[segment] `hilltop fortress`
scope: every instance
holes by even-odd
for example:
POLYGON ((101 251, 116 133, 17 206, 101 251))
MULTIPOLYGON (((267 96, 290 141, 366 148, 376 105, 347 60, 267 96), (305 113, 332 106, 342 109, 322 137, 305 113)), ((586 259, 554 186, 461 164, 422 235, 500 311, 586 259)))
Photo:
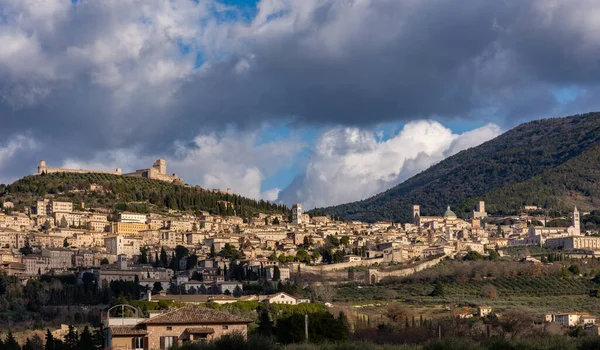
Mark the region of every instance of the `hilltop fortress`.
POLYGON ((97 173, 132 177, 145 178, 184 185, 184 180, 175 173, 171 174, 166 174, 166 161, 163 159, 159 159, 154 162, 151 168, 144 169, 140 169, 130 173, 122 174, 122 169, 118 168, 113 171, 99 170, 77 169, 55 168, 47 167, 45 160, 40 160, 37 173, 33 175, 57 173, 97 173))

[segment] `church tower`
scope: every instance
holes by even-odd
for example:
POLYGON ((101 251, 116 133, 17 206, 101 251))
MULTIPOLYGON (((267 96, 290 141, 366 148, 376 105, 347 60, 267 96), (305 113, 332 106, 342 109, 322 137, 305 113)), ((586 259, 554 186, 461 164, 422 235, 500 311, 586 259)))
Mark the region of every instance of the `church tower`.
POLYGON ((418 225, 419 225, 420 211, 420 206, 418 205, 413 205, 413 212, 412 214, 413 224, 418 225))
POLYGON ((580 214, 577 208, 575 206, 573 213, 573 220, 572 224, 576 231, 576 234, 579 235, 581 234, 580 223, 580 214))

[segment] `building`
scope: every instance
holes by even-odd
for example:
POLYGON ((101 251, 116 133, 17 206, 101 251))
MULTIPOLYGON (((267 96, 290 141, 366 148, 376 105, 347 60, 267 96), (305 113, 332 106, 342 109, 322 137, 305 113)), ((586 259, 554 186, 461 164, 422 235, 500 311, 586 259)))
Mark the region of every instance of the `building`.
POLYGON ((596 323, 596 318, 586 313, 578 313, 569 313, 547 314, 545 316, 545 321, 559 324, 566 327, 573 327, 579 325, 592 325, 596 323))
POLYGON ((133 222, 112 222, 110 225, 110 232, 114 234, 121 235, 135 234, 136 236, 141 231, 149 230, 150 226, 146 224, 133 222))
POLYGON ((100 173, 116 175, 121 175, 121 170, 122 169, 118 168, 113 171, 96 170, 76 169, 53 168, 47 167, 45 160, 39 160, 38 171, 35 175, 40 175, 43 173, 47 174, 56 173, 100 173))
POLYGON ((211 341, 218 339, 223 335, 233 333, 247 335, 247 325, 252 322, 245 318, 228 313, 197 306, 188 306, 159 314, 148 319, 132 318, 125 320, 121 318, 108 318, 104 347, 116 350, 143 349, 169 349, 176 345, 180 345, 189 342, 211 341))
POLYGON ((63 213, 69 213, 73 211, 73 203, 71 202, 53 201, 55 200, 43 199, 45 200, 40 200, 36 202, 36 213, 38 216, 42 215, 49 216, 53 216, 53 214, 58 212, 63 213))
POLYGON ((302 205, 300 204, 294 204, 292 208, 292 223, 295 225, 300 225, 303 223, 302 220, 303 219, 302 214, 302 205))
POLYGON ((282 292, 266 296, 263 300, 264 302, 272 304, 278 304, 295 305, 303 303, 309 303, 310 301, 309 299, 301 298, 296 298, 286 293, 282 292))
POLYGON ((137 223, 146 224, 147 222, 147 215, 145 214, 126 212, 122 212, 118 214, 119 220, 119 222, 126 223, 137 223))
POLYGON ((474 219, 478 219, 485 218, 489 215, 487 213, 485 210, 485 202, 483 201, 479 201, 478 203, 475 211, 473 211, 472 216, 474 219))
POLYGON ((134 255, 139 255, 142 241, 139 237, 135 237, 116 235, 104 237, 104 242, 106 249, 110 254, 117 255, 125 255, 131 259, 134 255))
POLYGON ((123 176, 144 178, 157 180, 179 184, 184 184, 184 180, 178 177, 177 173, 169 174, 166 173, 166 161, 162 159, 157 159, 154 163, 151 168, 145 169, 136 170, 135 172, 131 173, 124 174, 123 176))

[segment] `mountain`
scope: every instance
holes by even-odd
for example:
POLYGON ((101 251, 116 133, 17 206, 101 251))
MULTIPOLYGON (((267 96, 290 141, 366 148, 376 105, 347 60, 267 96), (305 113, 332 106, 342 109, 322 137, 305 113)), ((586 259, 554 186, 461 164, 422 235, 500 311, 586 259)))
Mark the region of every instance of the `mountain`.
POLYGON ((12 201, 17 209, 35 205, 35 201, 47 197, 59 200, 66 200, 78 204, 83 202, 86 208, 96 207, 143 212, 167 213, 169 209, 194 212, 201 211, 207 211, 219 215, 231 215, 236 214, 243 217, 250 217, 258 212, 289 214, 289 209, 285 206, 271 203, 261 200, 254 200, 234 194, 205 190, 198 187, 185 186, 154 180, 97 173, 53 173, 27 176, 9 185, 0 185, 0 201, 12 201), (92 184, 100 185, 103 190, 94 192, 89 189, 92 184))
POLYGON ((583 210, 592 210, 600 205, 600 112, 561 118, 543 119, 522 124, 479 146, 462 151, 446 159, 385 192, 361 201, 324 208, 317 208, 312 212, 371 222, 381 220, 401 221, 406 222, 410 220, 412 204, 421 204, 421 215, 442 215, 447 205, 451 205, 456 213, 464 216, 474 209, 477 200, 485 199, 487 211, 493 213, 516 213, 523 204, 534 205, 557 211, 569 211, 576 205, 583 210))

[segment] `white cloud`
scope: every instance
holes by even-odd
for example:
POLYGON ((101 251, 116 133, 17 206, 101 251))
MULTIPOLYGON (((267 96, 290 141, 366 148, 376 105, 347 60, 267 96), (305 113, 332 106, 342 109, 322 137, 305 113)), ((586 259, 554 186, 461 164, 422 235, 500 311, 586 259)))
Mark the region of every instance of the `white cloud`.
POLYGON ((480 144, 500 134, 500 128, 492 123, 477 129, 460 134, 456 134, 436 121, 415 121, 409 123, 396 135, 385 141, 380 141, 373 131, 354 128, 335 128, 324 133, 318 140, 303 175, 289 187, 282 191, 278 199, 288 204, 296 202, 303 203, 307 208, 320 207, 354 201, 370 197, 395 185, 447 157, 460 151, 480 144))
MULTIPOLYGON (((298 152, 302 151, 305 146, 294 137, 258 144, 258 133, 243 133, 231 130, 222 133, 214 133, 199 135, 190 143, 175 142, 175 157, 167 157, 167 171, 183 177, 186 183, 209 189, 219 189, 224 190, 230 187, 234 193, 252 198, 276 201, 280 188, 261 189, 264 179, 282 168, 290 167, 298 152)), ((112 170, 118 168, 123 168, 123 172, 150 167, 155 159, 165 156, 160 154, 140 156, 140 149, 119 149, 105 152, 98 152, 90 160, 68 159, 61 166, 65 168, 80 169, 112 170)))

